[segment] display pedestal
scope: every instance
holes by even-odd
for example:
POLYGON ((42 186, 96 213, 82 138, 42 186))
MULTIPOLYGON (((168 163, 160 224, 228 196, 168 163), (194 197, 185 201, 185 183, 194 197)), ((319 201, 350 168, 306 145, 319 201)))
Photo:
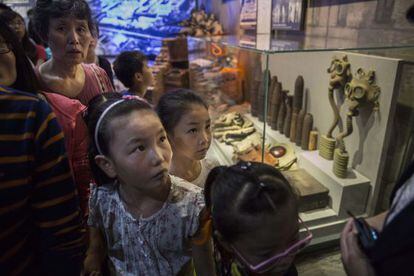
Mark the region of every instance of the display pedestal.
POLYGON ((332 200, 332 209, 337 213, 339 217, 347 217, 347 210, 352 211, 355 215, 359 215, 365 213, 370 190, 370 180, 356 171, 348 168, 347 174, 347 178, 338 178, 332 171, 333 162, 324 159, 320 157, 317 151, 303 151, 298 159, 299 166, 307 171, 315 178, 329 189, 329 194, 332 200))

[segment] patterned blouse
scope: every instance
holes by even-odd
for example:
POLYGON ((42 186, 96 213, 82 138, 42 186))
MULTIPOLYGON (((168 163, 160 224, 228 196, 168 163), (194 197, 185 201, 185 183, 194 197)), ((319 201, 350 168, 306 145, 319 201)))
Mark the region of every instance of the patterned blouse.
POLYGON ((171 176, 171 189, 167 200, 159 211, 150 217, 135 219, 125 208, 119 194, 119 186, 115 184, 101 186, 91 185, 90 211, 87 225, 100 229, 105 238, 109 260, 109 267, 111 274, 118 275, 176 275, 191 258, 191 238, 197 231, 199 227, 199 215, 205 205, 201 189, 180 178, 171 176))

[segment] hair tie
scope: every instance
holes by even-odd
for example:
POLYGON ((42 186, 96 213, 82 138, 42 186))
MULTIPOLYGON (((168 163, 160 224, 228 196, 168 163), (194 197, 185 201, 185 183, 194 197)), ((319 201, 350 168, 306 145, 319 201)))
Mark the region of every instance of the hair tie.
POLYGON ((250 168, 251 167, 251 163, 249 162, 244 163, 246 164, 241 164, 240 167, 241 169, 246 170, 250 168))
POLYGON ((123 94, 122 99, 127 100, 141 100, 141 101, 144 99, 136 95, 124 95, 123 94))
POLYGON ((122 99, 115 102, 108 106, 100 116, 97 122, 94 134, 94 139, 98 153, 102 155, 103 155, 101 148, 99 144, 98 136, 99 132, 99 129, 104 117, 105 117, 108 112, 114 107, 120 103, 124 102, 126 100, 122 99))

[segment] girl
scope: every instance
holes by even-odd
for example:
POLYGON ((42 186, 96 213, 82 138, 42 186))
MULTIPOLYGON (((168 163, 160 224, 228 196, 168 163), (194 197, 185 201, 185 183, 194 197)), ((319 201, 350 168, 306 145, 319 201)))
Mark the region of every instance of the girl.
POLYGON ((208 174, 212 168, 219 165, 217 161, 206 157, 206 155, 211 143, 211 123, 207 105, 200 97, 190 90, 180 89, 164 94, 160 99, 157 108, 157 112, 167 132, 168 139, 172 147, 173 153, 170 173, 186 180, 200 187, 203 187, 208 174))
POLYGON ((46 59, 46 52, 44 47, 40 45, 35 44, 34 42, 29 39, 28 33, 25 26, 25 22, 22 16, 18 13, 14 11, 5 11, 0 15, 4 20, 9 27, 14 31, 18 38, 27 56, 34 66, 42 64, 46 59))
POLYGON ((0 16, 0 38, 0 84, 22 91, 35 94, 39 93, 39 84, 33 69, 28 58, 27 58, 18 38, 11 28, 5 26, 7 25, 0 16))
POLYGON ((171 149, 161 122, 148 104, 143 101, 129 98, 124 99, 116 92, 93 98, 89 106, 88 124, 91 140, 90 160, 95 179, 100 186, 91 186, 90 211, 88 222, 90 229, 90 245, 85 262, 85 272, 99 271, 105 258, 102 240, 104 240, 109 261, 109 268, 112 273, 120 275, 175 275, 186 270, 190 261, 191 251, 193 256, 197 275, 214 275, 212 256, 208 237, 197 233, 203 226, 202 217, 204 202, 199 188, 183 180, 168 174, 171 158, 171 149))
POLYGON ((292 264, 295 255, 311 241, 312 235, 308 230, 305 239, 299 239, 299 226, 301 222, 298 216, 298 209, 296 197, 290 185, 280 172, 273 167, 262 163, 239 162, 238 164, 228 167, 223 166, 214 168, 210 173, 206 181, 205 192, 206 205, 211 214, 217 248, 221 258, 220 271, 221 275, 297 275, 296 267, 292 264))

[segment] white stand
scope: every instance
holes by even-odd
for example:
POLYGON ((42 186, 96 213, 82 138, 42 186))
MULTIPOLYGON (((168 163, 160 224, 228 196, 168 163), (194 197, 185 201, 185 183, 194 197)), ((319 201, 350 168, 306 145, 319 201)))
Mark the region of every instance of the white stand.
POLYGON ((332 200, 332 209, 337 213, 339 217, 347 217, 348 215, 346 211, 348 210, 357 215, 365 213, 370 190, 370 180, 356 171, 349 168, 347 178, 342 179, 335 176, 332 170, 333 161, 326 160, 319 156, 318 151, 305 151, 301 153, 299 160, 299 166, 303 168, 320 182, 329 189, 329 194, 332 200))

